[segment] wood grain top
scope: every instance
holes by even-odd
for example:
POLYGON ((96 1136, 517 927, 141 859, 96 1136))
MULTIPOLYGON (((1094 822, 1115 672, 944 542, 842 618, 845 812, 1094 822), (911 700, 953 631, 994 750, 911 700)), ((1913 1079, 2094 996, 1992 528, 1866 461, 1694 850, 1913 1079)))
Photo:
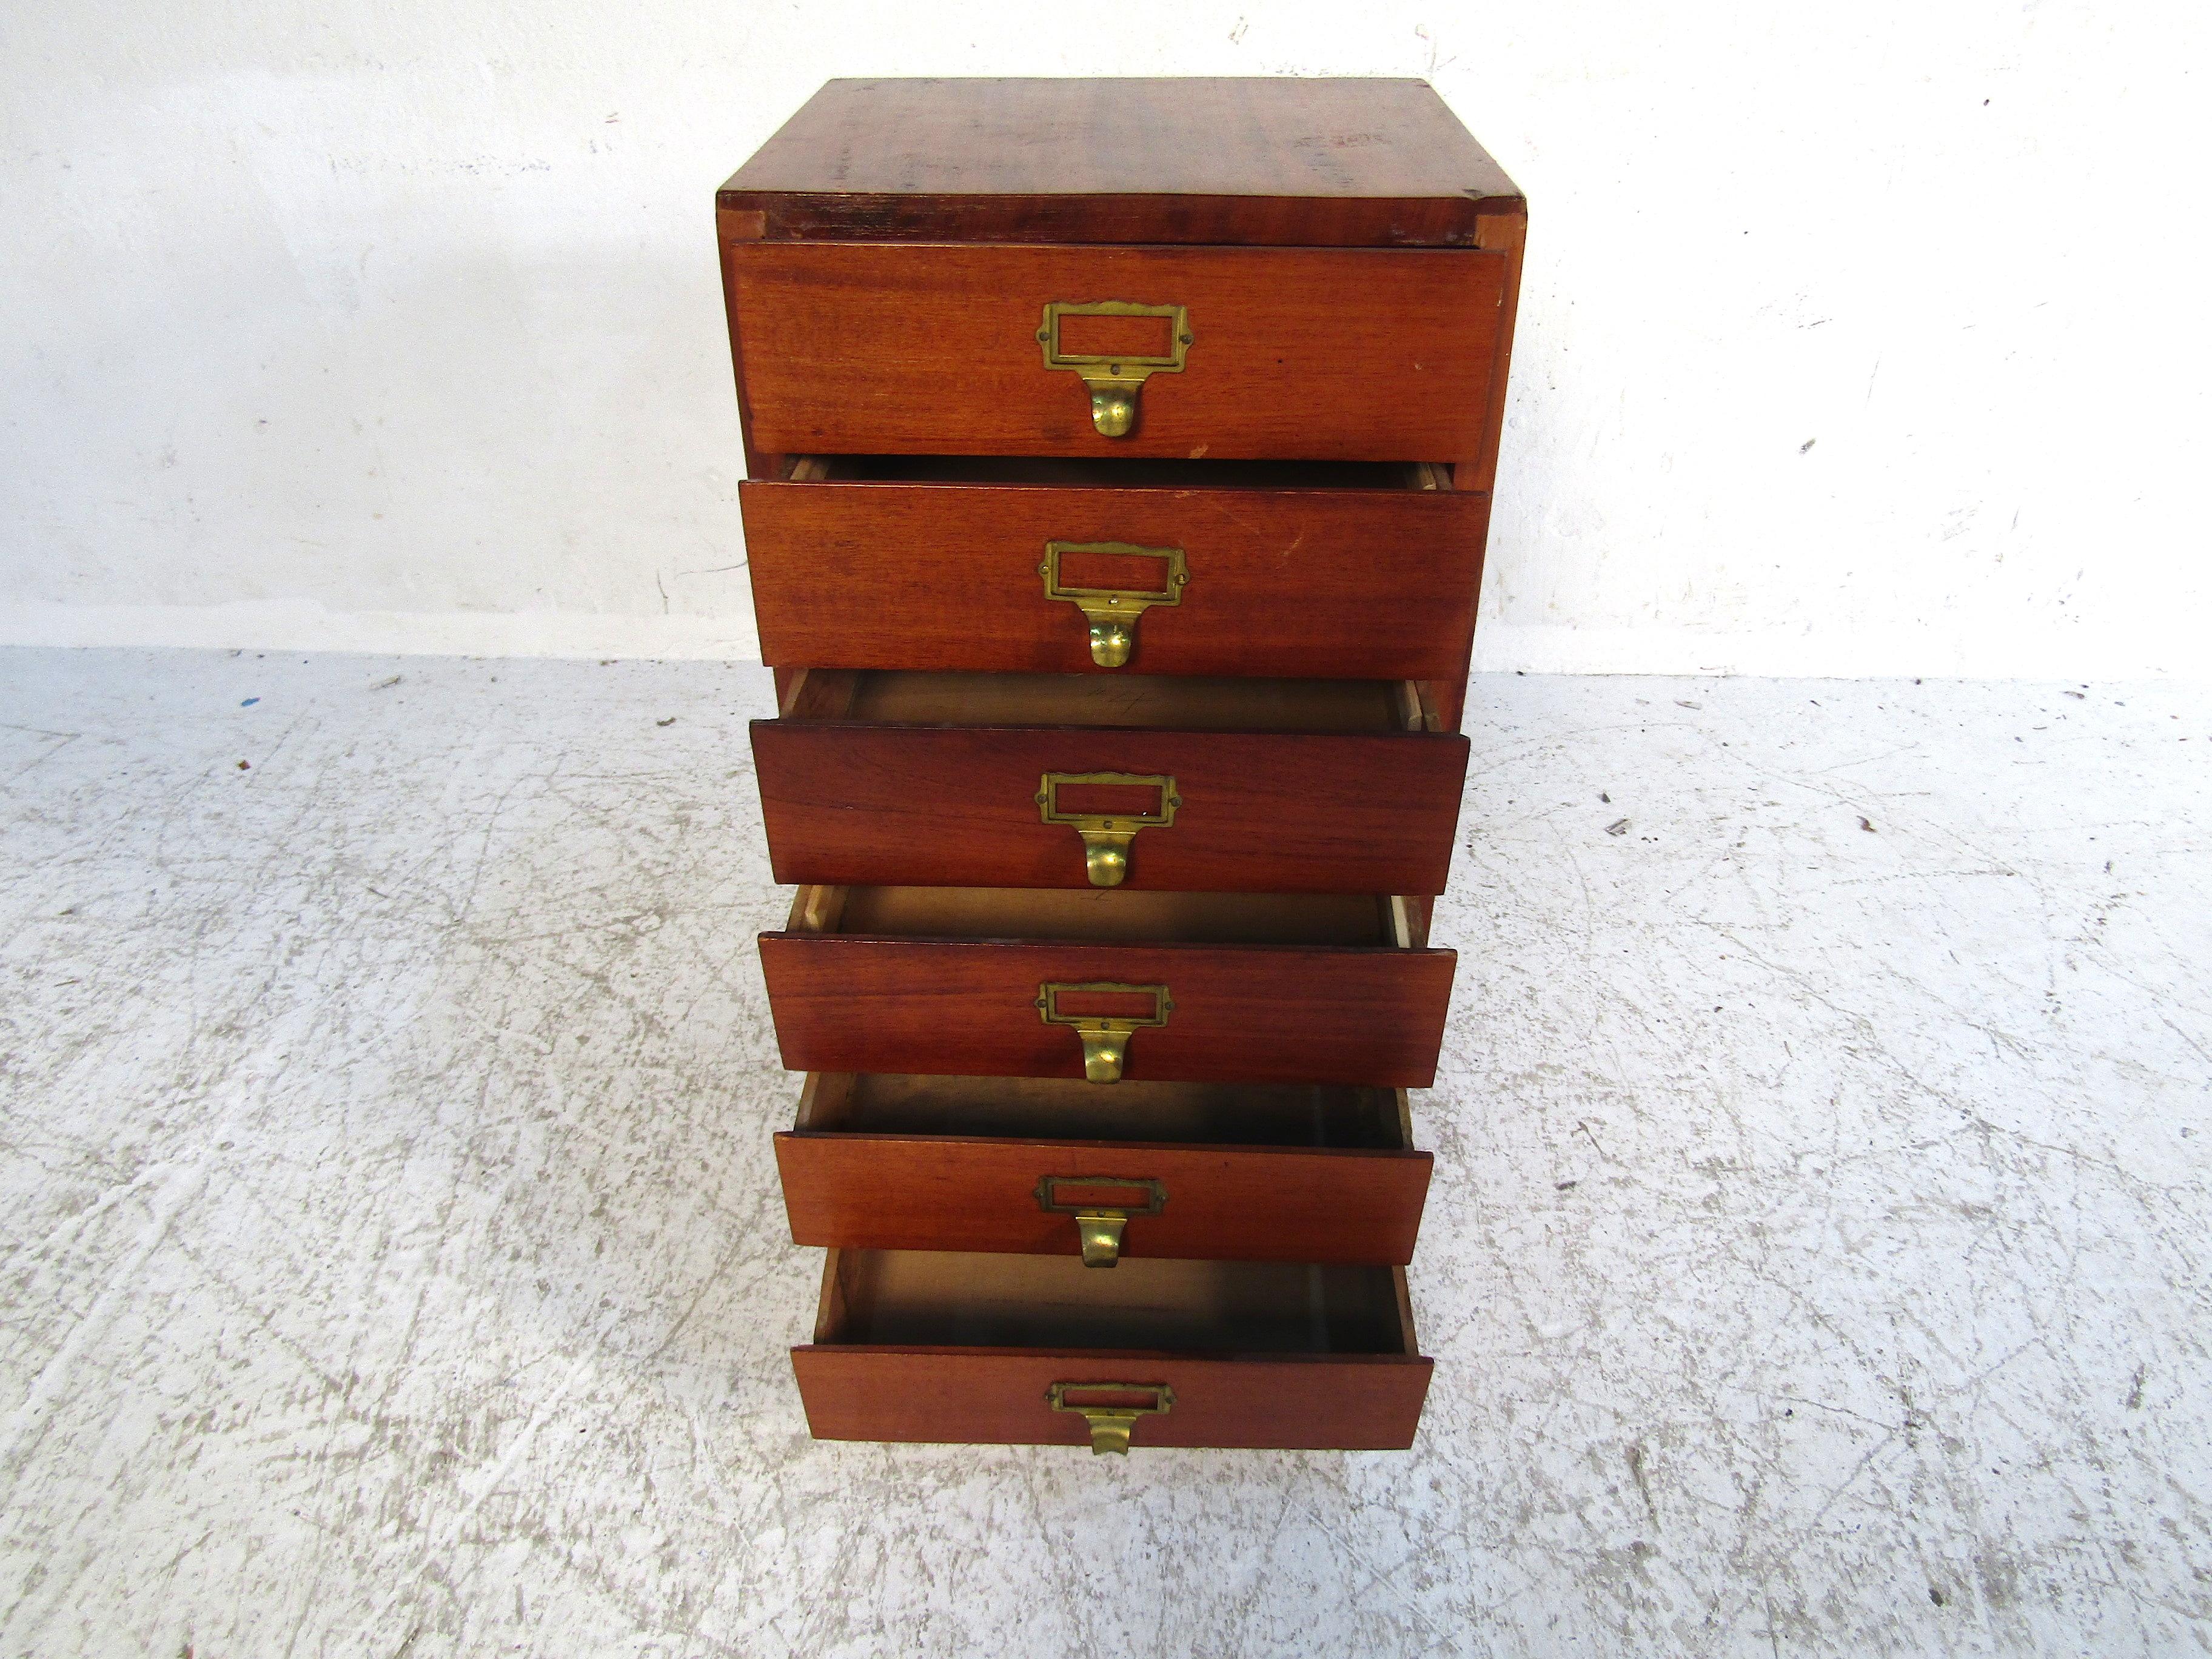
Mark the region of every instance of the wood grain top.
POLYGON ((1339 246, 1449 246, 1473 243, 1479 217, 1522 212, 1520 192, 1424 81, 1394 79, 1194 78, 1188 79, 844 79, 829 82, 722 186, 719 206, 738 217, 732 234, 774 238, 1161 242, 1339 246))

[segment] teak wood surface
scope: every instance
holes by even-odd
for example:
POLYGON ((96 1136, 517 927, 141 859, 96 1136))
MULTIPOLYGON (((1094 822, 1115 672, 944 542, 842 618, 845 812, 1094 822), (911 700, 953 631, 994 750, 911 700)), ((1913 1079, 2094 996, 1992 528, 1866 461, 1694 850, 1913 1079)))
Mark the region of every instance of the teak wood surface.
POLYGON ((1035 887, 1087 887, 1083 842, 1074 826, 1042 822, 1036 796, 1042 774, 1106 772, 1173 777, 1180 802, 1171 823, 1140 830, 1128 850, 1126 886, 1170 890, 1442 894, 1445 890, 1469 747, 1464 736, 1424 732, 1369 735, 903 726, 780 719, 753 721, 751 735, 767 834, 777 882, 1035 887))
MULTIPOLYGON (((848 81, 827 84, 720 191, 717 222, 748 474, 743 495, 762 637, 787 719, 756 726, 757 769, 779 878, 804 882, 790 931, 762 935, 761 954, 785 1064, 844 1075, 776 1146, 795 1237, 832 1246, 816 1342, 793 1353, 811 1428, 822 1438, 1085 1444, 1085 1420, 1046 1408, 1050 1383, 1167 1383, 1176 1408, 1139 1420, 1135 1445, 1392 1448, 1412 1443, 1427 1385, 1400 1264, 1413 1251, 1429 1160, 1357 1098, 1301 1124, 1248 1085, 1423 1086, 1433 1079, 1455 957, 1425 945, 1431 894, 1444 885, 1467 750, 1459 727, 1526 232, 1521 195, 1424 82, 1280 81, 848 81), (1145 380, 1127 437, 1099 435, 1080 375, 1044 364, 1036 334, 1048 301, 1187 307, 1187 363, 1145 380), (1124 668, 1098 668, 1078 607, 1047 598, 1036 569, 1047 540, 1183 547, 1191 572, 1182 605, 1147 608, 1124 668), (1041 771, 1173 774, 1177 820, 1136 834, 1126 889, 1088 890, 1077 830, 1036 818, 1041 771), (1123 1085, 1087 1085, 1076 1030, 1039 1018, 1041 984, 1166 985, 1169 1019, 1130 1038, 1123 1085), (1037 1207, 1045 1175, 1161 1181, 1167 1206, 1128 1221, 1119 1268, 1080 1268, 1073 1218, 1037 1207), (1220 462, 1310 470, 1218 488, 1220 462), (1363 463, 1425 464, 1409 490, 1363 463), (1135 482, 1170 461, 1216 481, 1135 482)), ((1127 352, 1140 325, 1120 319, 1064 325, 1066 347, 1127 352)))
POLYGON ((1429 1362, 1419 1356, 1403 1269, 1140 1258, 1103 1271, 1054 1257, 831 1249, 826 1260, 814 1344, 793 1352, 812 1430, 822 1437, 1085 1444, 1089 1433, 1079 1415, 1050 1411, 1046 1392, 1054 1382, 1091 1387, 1165 1385, 1175 1392, 1170 1411, 1140 1419, 1138 1445, 1401 1447, 1411 1442, 1428 1382, 1429 1362))
POLYGON ((1167 1384, 1176 1395, 1170 1412, 1139 1419, 1133 1445, 1237 1449, 1402 1449, 1413 1443, 1432 1368, 1427 1358, 1391 1355, 1202 1358, 1138 1351, 966 1348, 818 1344, 793 1348, 793 1364, 811 1432, 816 1438, 917 1443, 1089 1445, 1089 1431, 1082 1416, 1050 1411, 1045 1395, 1053 1382, 1110 1382, 1167 1384))
POLYGON ((761 957, 784 1066, 795 1071, 1082 1077, 1082 1046, 1073 1027, 1044 1024, 1035 1004, 1042 983, 1167 984, 1175 1005, 1166 1025, 1134 1034, 1123 1073, 1129 1079, 1362 1084, 1424 1088, 1432 1084, 1456 958, 1451 951, 1336 946, 1088 944, 947 939, 899 939, 776 932, 760 935, 761 957))
POLYGON ((805 1077, 793 1126, 797 1130, 915 1137, 949 1137, 1210 1146, 1413 1150, 1415 1143, 1407 1091, 1341 1085, 1123 1082, 1108 1090, 1073 1079, 941 1077, 817 1073, 805 1077))
POLYGON ((1459 681, 1466 675, 1490 497, 1452 489, 1126 488, 835 481, 744 483, 739 488, 763 659, 772 665, 967 669, 1054 673, 1285 676, 1459 681), (1085 616, 1073 602, 1048 598, 1038 567, 1048 541, 1182 548, 1190 575, 1177 604, 1143 611, 1127 665, 1105 670, 1092 660, 1085 616))
MULTIPOLYGON (((1196 1146, 793 1131, 776 1135, 776 1153, 793 1240, 800 1245, 878 1249, 1078 1254, 1073 1216, 1041 1210, 1036 1194, 1042 1177, 1099 1176, 1161 1182, 1167 1199, 1158 1214, 1132 1216, 1122 1236, 1122 1255, 1404 1265, 1411 1260, 1431 1168, 1431 1156, 1420 1151, 1196 1146)), ((1070 1194, 1109 1206, 1132 1195, 1077 1188, 1070 1194)))
POLYGON ((727 250, 751 442, 761 452, 1246 458, 1446 462, 1482 467, 1510 263, 1504 254, 1476 250, 1148 248, 927 244, 739 242, 727 250), (1096 431, 1085 386, 1074 372, 1046 367, 1036 337, 1046 303, 1103 298, 1186 307, 1192 341, 1182 371, 1152 374, 1139 396, 1135 429, 1116 439, 1096 431))
POLYGON ((1522 211, 1520 192, 1424 81, 1399 79, 1288 78, 835 80, 824 85, 720 191, 718 205, 742 220, 749 234, 770 238, 1365 246, 1469 245, 1485 218, 1522 211))

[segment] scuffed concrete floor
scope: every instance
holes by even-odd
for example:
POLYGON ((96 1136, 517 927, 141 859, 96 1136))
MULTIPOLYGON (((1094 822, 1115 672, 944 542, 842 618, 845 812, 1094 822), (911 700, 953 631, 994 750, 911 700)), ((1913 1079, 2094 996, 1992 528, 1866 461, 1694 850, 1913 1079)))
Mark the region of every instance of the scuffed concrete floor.
POLYGON ((784 1352, 810 1326, 821 1258, 787 1243, 769 1149, 797 1088, 777 1067, 750 936, 783 910, 762 850, 744 722, 767 702, 760 671, 716 666, 18 651, 0 661, 0 1064, 5 1324, 0 1340, 0 1650, 15 1654, 373 1655, 2166 1654, 2212 1649, 2211 1213, 2212 696, 2179 689, 1496 678, 1474 689, 1473 776, 1441 939, 1462 951, 1443 1071, 1415 1116, 1439 1164, 1412 1286, 1436 1388, 1410 1455, 851 1447, 809 1441, 784 1352))

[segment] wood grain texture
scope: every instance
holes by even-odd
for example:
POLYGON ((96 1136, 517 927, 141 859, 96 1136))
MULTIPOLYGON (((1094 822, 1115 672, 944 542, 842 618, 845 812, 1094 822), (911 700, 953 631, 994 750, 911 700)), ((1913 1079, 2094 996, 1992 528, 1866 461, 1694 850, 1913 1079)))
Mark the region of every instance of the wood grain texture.
POLYGON ((1464 679, 1490 498, 1457 490, 1054 488, 1000 484, 746 482, 739 490, 763 661, 853 668, 950 668, 1061 673, 1464 679), (1047 541, 1182 547, 1191 574, 1179 605, 1143 611, 1128 664, 1102 670, 1091 659, 1085 617, 1073 603, 1048 598, 1038 568, 1047 541))
POLYGON ((1369 1084, 1422 1088, 1432 1084, 1456 957, 1452 951, 1340 947, 1097 945, 808 935, 778 932, 760 935, 761 957, 783 1064, 791 1070, 1081 1077, 1081 1047, 1073 1028, 1043 1024, 1034 1004, 1042 982, 1167 984, 1176 1006, 1165 1027, 1139 1031, 1131 1042, 1124 1075, 1134 1079, 1369 1084))
POLYGON ((759 236, 757 216, 718 209, 718 241, 725 306, 725 318, 738 400, 741 444, 748 476, 755 477, 781 477, 786 466, 785 457, 763 452, 755 445, 745 388, 744 362, 736 311, 737 288, 734 254, 736 247, 759 236))
POLYGON ((1072 825, 1042 823, 1036 797, 1042 773, 1109 771, 1173 777, 1181 803, 1171 823, 1141 830, 1130 847, 1125 886, 1171 890, 1439 894, 1445 890, 1469 747, 1464 737, 1443 734, 1359 735, 887 726, 855 722, 759 720, 751 725, 756 769, 776 881, 1042 887, 1088 887, 1081 838, 1072 825))
POLYGON ((1402 1269, 1358 1265, 1157 1258, 1131 1259, 1109 1273, 1086 1267, 1077 1259, 1042 1254, 832 1249, 823 1271, 844 1286, 844 1305, 836 1322, 815 1328, 816 1343, 941 1347, 1107 1348, 1201 1354, 1412 1354, 1411 1307, 1401 1297, 1402 1269))
POLYGON ((1214 945, 1336 946, 1370 949, 1408 946, 1407 902, 1394 896, 1328 894, 1184 893, 1119 888, 1030 889, 957 887, 806 885, 796 890, 787 926, 795 931, 884 939, 1013 940, 1123 945, 1146 942, 1214 945))
POLYGON ((1171 1411, 1140 1419, 1133 1446, 1398 1450, 1412 1445, 1430 1379, 1431 1361, 1401 1356, 1199 1358, 1137 1351, 930 1348, 811 1344, 793 1349, 793 1364, 811 1431, 816 1438, 942 1443, 1089 1444, 1088 1427, 1079 1415, 1049 1411, 1045 1393, 1053 1382, 1127 1382, 1167 1384, 1176 1394, 1171 1411))
POLYGON ((1456 460, 1452 471, 1455 486, 1461 490, 1486 493, 1493 489, 1507 401, 1511 349, 1516 320, 1527 231, 1525 210, 1485 216, 1478 222, 1477 246, 1502 254, 1508 260, 1485 418, 1485 441, 1477 454, 1456 460))
MULTIPOLYGON (((1073 1216, 1042 1211, 1034 1194, 1042 1177, 1103 1175, 1162 1182, 1168 1199, 1158 1214, 1133 1216, 1122 1236, 1123 1255, 1397 1264, 1410 1261, 1433 1161, 1425 1152, 1188 1146, 790 1131, 775 1136, 776 1153, 793 1240, 800 1245, 852 1248, 1078 1254, 1073 1216)), ((1109 1203, 1118 1194, 1083 1194, 1109 1203)))
POLYGON ((1521 193, 1424 81, 1283 78, 836 80, 826 84, 721 188, 723 208, 759 213, 769 238, 1365 246, 1462 245, 1473 240, 1480 215, 1516 207, 1521 193))
POLYGON ((1287 1085, 1127 1081, 1107 1091, 1073 1079, 968 1078, 815 1073, 805 1079, 793 1129, 917 1137, 947 1137, 1212 1146, 1413 1150, 1409 1103, 1406 1090, 1337 1085, 1287 1085))
POLYGON ((766 452, 1152 456, 1462 462, 1482 450, 1508 256, 1479 250, 1132 248, 752 241, 729 246, 746 401, 755 446, 766 452), (1095 431, 1088 393, 1075 373, 1045 367, 1036 336, 1046 302, 1098 297, 1186 306, 1194 339, 1182 372, 1152 374, 1142 391, 1134 431, 1114 440, 1095 431))
POLYGON ((809 682, 823 681, 819 693, 801 691, 785 717, 932 726, 1115 728, 1167 732, 1379 734, 1431 729, 1410 682, 1237 677, 1060 675, 940 671, 809 671, 809 682), (849 681, 852 693, 839 705, 832 682, 849 681))

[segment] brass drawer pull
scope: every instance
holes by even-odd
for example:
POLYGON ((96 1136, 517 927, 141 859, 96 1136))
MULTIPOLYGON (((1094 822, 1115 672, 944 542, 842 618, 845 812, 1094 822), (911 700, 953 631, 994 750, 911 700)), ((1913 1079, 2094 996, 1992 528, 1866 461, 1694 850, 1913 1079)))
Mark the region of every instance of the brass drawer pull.
POLYGON ((1082 1044, 1086 1080, 1098 1085, 1119 1082, 1123 1072, 1128 1043, 1136 1030, 1164 1027, 1174 1006, 1165 985, 1138 985, 1113 982, 1042 982, 1036 1004, 1045 1024, 1073 1026, 1082 1044), (1137 1015, 1103 1015, 1062 1012, 1060 999, 1069 995, 1092 998, 1148 998, 1152 1005, 1150 1013, 1137 1015))
POLYGON ((1103 435, 1113 439, 1127 435, 1135 425, 1138 396, 1147 377, 1156 373, 1181 373, 1193 338, 1185 307, 1109 301, 1089 303, 1047 302, 1036 337, 1041 344, 1046 368, 1076 372, 1090 392, 1094 428, 1103 435), (1080 352, 1064 349, 1061 339, 1063 318, 1101 316, 1164 319, 1165 351, 1158 353, 1080 352))
POLYGON ((1084 1263, 1088 1267, 1112 1267, 1117 1265, 1125 1225, 1133 1216, 1160 1214, 1168 1199, 1164 1183, 1156 1179, 1094 1176, 1048 1176, 1041 1178, 1034 1194, 1042 1212, 1074 1216, 1084 1263), (1058 1201, 1058 1188, 1062 1186, 1094 1189, 1126 1188, 1146 1194, 1141 1205, 1109 1206, 1095 1203, 1068 1203, 1058 1201))
POLYGON ((1046 558, 1039 568, 1048 599, 1074 603, 1088 621, 1090 652, 1096 665, 1116 669, 1127 663, 1133 649, 1136 620, 1151 606, 1179 606, 1189 579, 1184 550, 1180 548, 1147 548, 1123 543, 1076 543, 1053 541, 1046 543, 1046 558), (1164 565, 1158 588, 1150 590, 1099 587, 1069 584, 1062 578, 1062 556, 1071 554, 1159 560, 1164 565))
POLYGON ((1077 830, 1084 849, 1086 873, 1092 886, 1117 887, 1126 877, 1131 843, 1136 833, 1143 829, 1171 827, 1181 802, 1173 775, 1127 774, 1115 772, 1043 773, 1035 798, 1043 823, 1069 825, 1077 830), (1060 791, 1067 786, 1157 789, 1158 807, 1153 811, 1085 812, 1062 808, 1060 791))
POLYGON ((1095 1382, 1055 1382, 1048 1386, 1045 1398, 1053 1412, 1081 1414, 1090 1427, 1093 1455, 1127 1455, 1136 1421, 1143 1415, 1168 1413, 1176 1401, 1172 1389, 1164 1383, 1095 1382), (1087 1405, 1070 1401, 1070 1394, 1109 1397, 1087 1405), (1118 1403, 1129 1396, 1139 1396, 1143 1403, 1118 1403))

